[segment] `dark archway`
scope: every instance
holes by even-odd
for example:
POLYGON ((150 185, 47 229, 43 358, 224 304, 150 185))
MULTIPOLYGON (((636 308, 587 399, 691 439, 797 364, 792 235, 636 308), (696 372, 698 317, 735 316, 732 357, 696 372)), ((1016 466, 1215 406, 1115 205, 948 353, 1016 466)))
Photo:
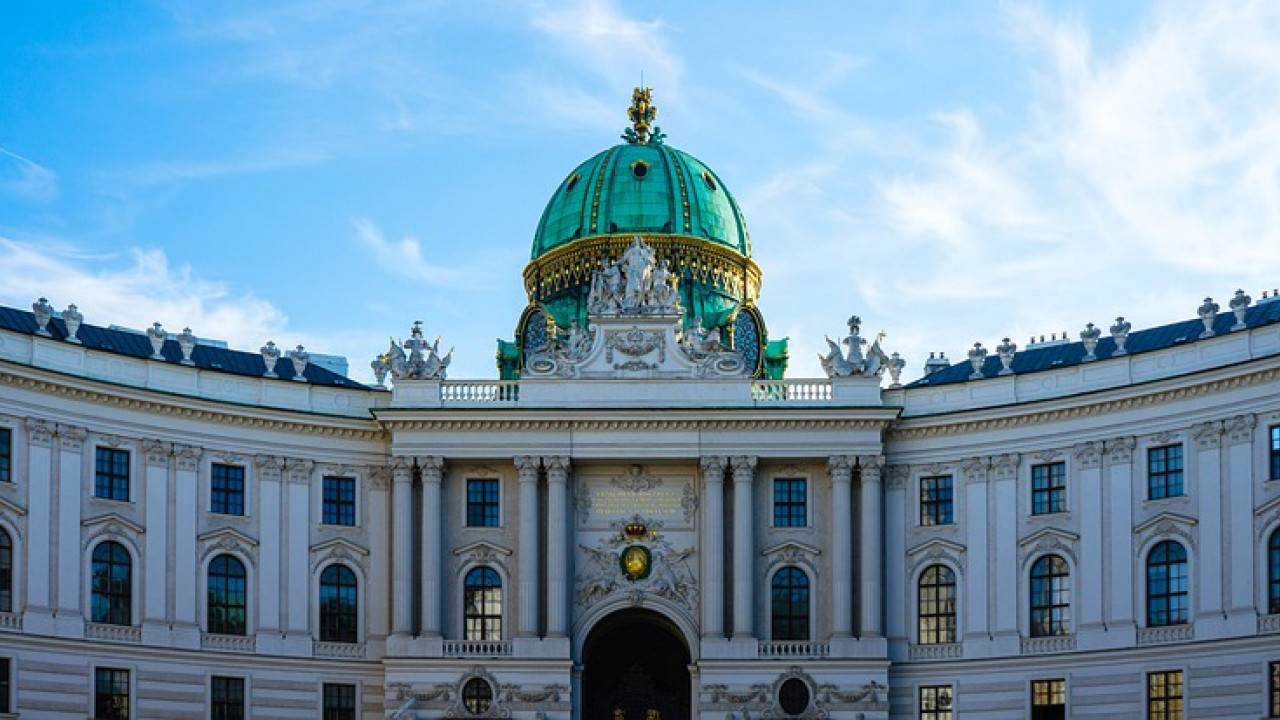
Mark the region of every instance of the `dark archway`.
POLYGON ((624 610, 607 616, 592 629, 583 647, 583 673, 582 678, 583 720, 688 720, 690 716, 690 654, 677 627, 663 616, 647 610, 624 610))

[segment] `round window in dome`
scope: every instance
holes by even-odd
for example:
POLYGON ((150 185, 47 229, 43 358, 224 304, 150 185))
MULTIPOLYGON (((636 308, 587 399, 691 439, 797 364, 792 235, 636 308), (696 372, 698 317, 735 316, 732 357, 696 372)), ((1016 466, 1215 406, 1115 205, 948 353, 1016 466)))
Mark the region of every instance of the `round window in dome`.
POLYGON ((649 169, 649 164, 643 160, 637 160, 631 164, 631 170, 634 177, 639 180, 643 180, 648 175, 649 169))
POLYGON ((492 686, 485 679, 473 677, 467 681, 463 687, 462 696, 463 704, 466 710, 473 715, 480 715, 486 713, 492 704, 493 696, 492 686))
POLYGON ((784 713, 789 716, 797 716, 803 714, 810 704, 810 692, 806 682, 794 677, 785 681, 780 688, 778 694, 779 705, 784 713))
POLYGON ((704 170, 701 175, 703 180, 709 189, 713 192, 717 190, 717 185, 713 177, 710 172, 704 170))

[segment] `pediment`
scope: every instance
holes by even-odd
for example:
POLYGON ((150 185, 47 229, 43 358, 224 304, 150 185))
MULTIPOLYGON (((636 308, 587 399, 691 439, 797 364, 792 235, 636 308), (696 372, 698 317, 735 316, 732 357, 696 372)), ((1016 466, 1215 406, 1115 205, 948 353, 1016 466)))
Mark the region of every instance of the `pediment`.
POLYGON ((212 544, 222 542, 251 547, 257 546, 258 542, 253 538, 233 528, 222 528, 204 534, 196 538, 198 543, 208 543, 212 544))
POLYGON ((25 509, 1 497, 0 498, 0 513, 13 516, 22 517, 26 515, 25 509))
POLYGON ((1165 512, 1157 515, 1145 522, 1137 526, 1134 530, 1135 534, 1141 534, 1162 524, 1170 524, 1177 526, 1194 527, 1199 522, 1194 518, 1170 512, 1165 512))
POLYGON ((83 528, 90 531, 114 525, 117 529, 112 532, 118 532, 122 531, 127 534, 138 535, 145 533, 144 528, 130 520, 116 513, 111 513, 104 515, 84 520, 82 524, 83 528))
POLYGON ((908 556, 920 555, 934 551, 946 554, 959 555, 964 554, 967 550, 966 546, 955 542, 940 538, 935 538, 915 546, 907 551, 908 556))
POLYGON ((510 556, 513 551, 509 549, 493 543, 484 540, 480 540, 457 548, 453 551, 456 556, 460 556, 472 553, 483 554, 489 554, 505 556, 510 556))
POLYGON ((320 554, 333 553, 341 550, 361 557, 368 556, 370 551, 344 538, 335 538, 324 542, 313 545, 309 548, 310 552, 314 554, 320 554))
POLYGON ((1052 527, 1048 527, 1040 530, 1019 541, 1020 546, 1025 547, 1037 545, 1041 543, 1051 544, 1056 541, 1069 546, 1078 542, 1080 538, 1078 534, 1052 527))
POLYGON ((821 550, 815 547, 796 541, 790 540, 772 546, 761 551, 761 555, 767 557, 782 554, 786 554, 796 556, 815 557, 821 554, 821 550))

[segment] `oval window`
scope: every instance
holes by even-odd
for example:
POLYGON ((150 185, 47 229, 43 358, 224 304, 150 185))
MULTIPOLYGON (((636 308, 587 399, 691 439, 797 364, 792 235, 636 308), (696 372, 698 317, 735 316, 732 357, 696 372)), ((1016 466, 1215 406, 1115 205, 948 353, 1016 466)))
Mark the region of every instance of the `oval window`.
POLYGON ((783 683, 778 694, 779 704, 783 712, 790 716, 802 715, 809 706, 810 694, 807 684, 796 678, 790 678, 783 683))
POLYGON ((649 167, 648 163, 642 160, 638 160, 631 164, 632 173, 635 178, 641 180, 646 177, 649 171, 649 167))
POLYGON ((464 684, 462 695, 463 704, 467 711, 474 715, 479 715, 488 711, 492 703, 493 697, 493 691, 491 685, 485 680, 481 678, 472 678, 464 684))

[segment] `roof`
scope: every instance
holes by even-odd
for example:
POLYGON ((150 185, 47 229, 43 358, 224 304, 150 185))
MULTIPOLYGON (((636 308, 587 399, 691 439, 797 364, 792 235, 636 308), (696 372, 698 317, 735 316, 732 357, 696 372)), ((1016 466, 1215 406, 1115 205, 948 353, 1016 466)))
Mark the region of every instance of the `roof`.
MULTIPOLYGON (((75 334, 81 346, 89 349, 148 360, 153 353, 149 337, 143 333, 100 327, 85 322, 75 334)), ((194 367, 208 371, 263 378, 267 370, 261 354, 201 344, 196 344, 191 357, 194 367)), ((36 336, 38 327, 33 313, 12 308, 0 306, 0 329, 36 336)), ((308 363, 303 374, 308 382, 322 386, 337 386, 354 389, 370 389, 364 385, 314 363, 308 363)), ((183 356, 178 341, 167 338, 161 351, 167 362, 178 366, 183 356)), ((295 374, 293 365, 283 353, 275 369, 280 381, 291 381, 295 374)), ((46 328, 54 340, 66 340, 66 326, 60 318, 53 317, 46 328)))
MULTIPOLYGON (((1020 349, 1015 353, 1010 367, 1015 376, 1083 364, 1086 353, 1081 341, 1020 349)), ((1198 341, 1204 329, 1202 321, 1198 318, 1144 330, 1131 331, 1125 344, 1126 356, 1165 349, 1198 341)), ((965 359, 910 383, 906 387, 930 387, 968 382, 973 371, 971 363, 965 359)), ((1280 301, 1267 300, 1246 309, 1245 322, 1248 329, 1280 322, 1280 301)), ((1219 312, 1213 321, 1214 337, 1229 335, 1236 320, 1233 311, 1219 312)), ((1116 343, 1104 329, 1095 350, 1095 358, 1100 361, 1115 357, 1116 343)), ((982 367, 983 378, 997 377, 1003 365, 992 348, 982 367)))

